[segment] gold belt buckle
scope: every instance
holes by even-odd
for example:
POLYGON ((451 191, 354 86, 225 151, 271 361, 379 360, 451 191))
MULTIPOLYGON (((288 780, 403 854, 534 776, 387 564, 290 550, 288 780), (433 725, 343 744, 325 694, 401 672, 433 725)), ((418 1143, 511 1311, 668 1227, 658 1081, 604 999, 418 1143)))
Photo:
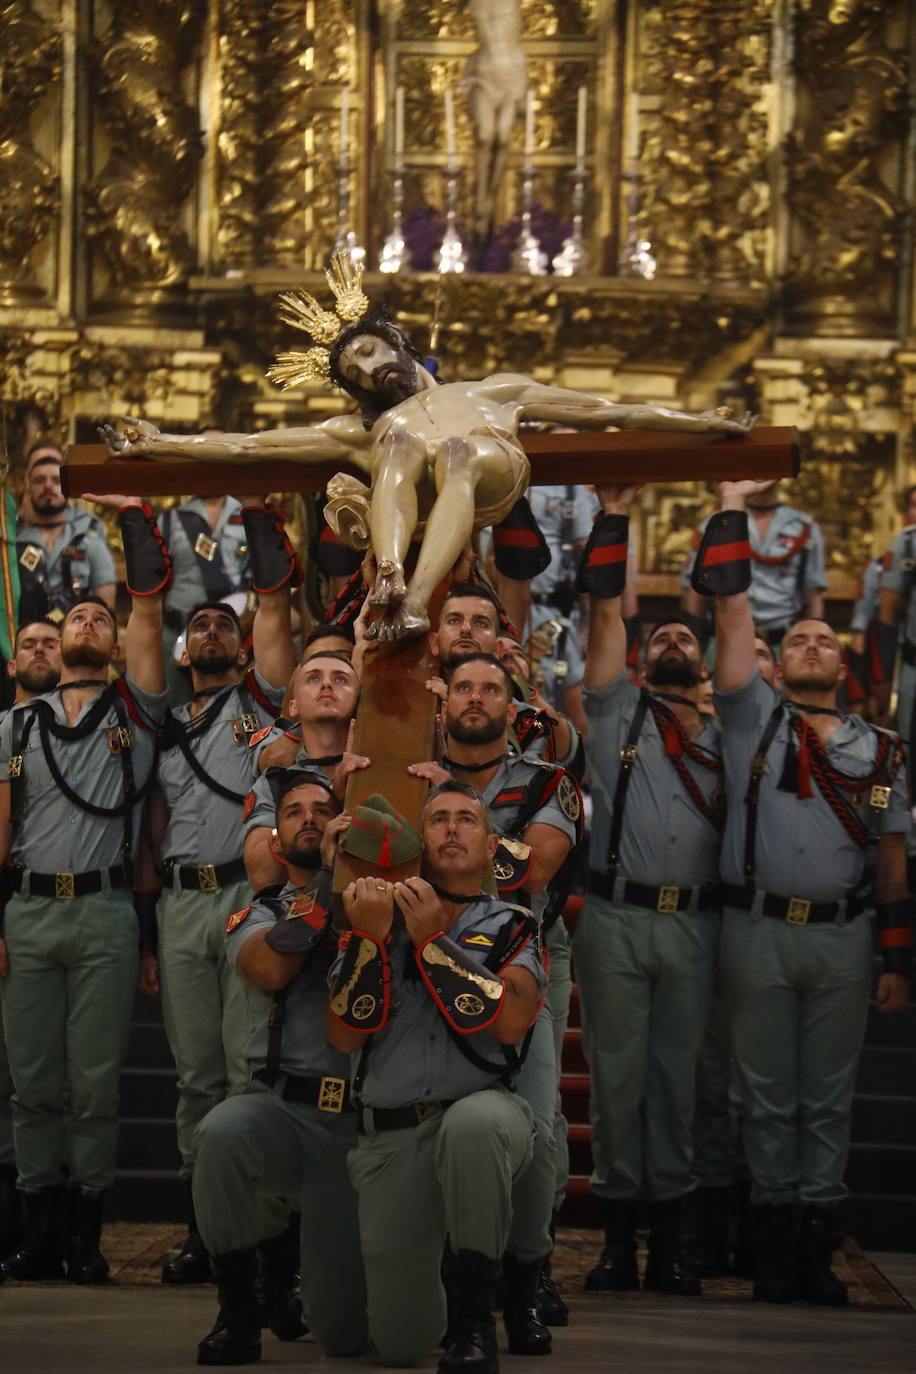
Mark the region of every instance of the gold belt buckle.
POLYGON ((243 729, 248 733, 252 733, 258 729, 259 723, 258 717, 253 713, 244 713, 240 718, 243 729))
POLYGON ((785 920, 789 923, 799 926, 804 926, 808 922, 811 905, 811 901, 806 899, 793 898, 789 899, 785 920))
POLYGON ((73 899, 75 896, 74 877, 73 873, 59 872, 55 874, 55 898, 60 899, 73 899))
POLYGON ((10 756, 8 763, 8 778, 18 778, 22 775, 23 759, 22 755, 10 756))
POLYGON ((414 1108, 418 1123, 424 1122, 441 1113, 441 1104, 437 1102, 433 1103, 418 1103, 414 1104, 414 1108))
POLYGON ((203 892, 212 892, 218 890, 218 884, 214 865, 198 866, 197 871, 199 890, 203 892))
POLYGON ((213 561, 217 550, 218 542, 202 533, 197 536, 194 548, 195 553, 208 561, 213 561))
POLYGON ((337 1114, 342 1112, 345 1100, 346 1080, 342 1078, 329 1076, 323 1076, 320 1082, 317 1106, 322 1111, 337 1114))
POLYGON ((879 809, 887 809, 889 805, 889 801, 891 793, 891 788, 887 786, 874 785, 871 790, 870 797, 870 803, 872 807, 879 809))
POLYGON ((660 886, 658 893, 658 897, 656 910, 660 913, 676 913, 678 910, 678 905, 680 890, 678 886, 669 886, 660 886))
POLYGON ((622 761, 629 764, 633 763, 637 756, 637 746, 634 744, 623 746, 620 751, 620 756, 622 761))

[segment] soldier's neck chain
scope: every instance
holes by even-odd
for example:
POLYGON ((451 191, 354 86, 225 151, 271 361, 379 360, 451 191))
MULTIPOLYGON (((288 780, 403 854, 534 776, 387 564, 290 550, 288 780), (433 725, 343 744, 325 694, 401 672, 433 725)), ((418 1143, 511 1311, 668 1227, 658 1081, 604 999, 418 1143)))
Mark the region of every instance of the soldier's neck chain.
POLYGON ((46 522, 34 521, 34 527, 40 529, 62 528, 67 522, 68 517, 66 517, 62 520, 46 522))
POLYGON ((807 713, 817 715, 830 715, 842 720, 845 719, 844 713, 837 709, 808 704, 786 698, 786 704, 799 710, 807 713))
POLYGON ((778 509, 782 503, 778 502, 766 505, 759 504, 757 505, 746 505, 746 510, 756 513, 769 513, 778 509))
POLYGON ((448 767, 470 773, 481 773, 496 766, 507 758, 509 753, 505 752, 496 757, 481 763, 466 763, 453 760, 446 754, 442 754, 442 763, 448 767))
POLYGON ((234 683, 210 686, 202 688, 195 693, 193 699, 205 698, 214 696, 230 687, 238 685, 235 681, 234 683))
POLYGON ((484 894, 478 891, 473 894, 467 894, 450 892, 430 880, 430 884, 438 897, 442 900, 457 904, 461 904, 466 905, 481 900, 484 894))
POLYGON ((102 688, 107 685, 106 681, 102 679, 87 679, 85 680, 73 680, 63 683, 58 684, 58 691, 62 691, 70 689, 78 689, 90 687, 102 688))

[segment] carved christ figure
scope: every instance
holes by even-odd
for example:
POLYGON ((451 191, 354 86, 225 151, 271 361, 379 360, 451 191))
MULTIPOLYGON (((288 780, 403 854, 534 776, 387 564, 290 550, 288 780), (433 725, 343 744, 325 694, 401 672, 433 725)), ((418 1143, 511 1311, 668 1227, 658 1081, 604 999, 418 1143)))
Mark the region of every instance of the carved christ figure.
MULTIPOLYGON (((516 434, 521 421, 548 421, 580 429, 637 428, 715 434, 744 434, 754 421, 750 415, 738 422, 712 412, 694 415, 655 406, 615 404, 597 396, 543 384, 516 373, 497 374, 482 380, 438 384, 409 339, 383 312, 375 310, 340 328, 330 350, 283 355, 274 373, 289 382, 315 375, 313 354, 325 352, 329 376, 359 404, 361 413, 335 417, 314 425, 240 434, 164 435, 145 421, 123 420, 101 431, 112 453, 256 465, 259 458, 313 462, 344 461, 365 473, 370 482, 339 473, 328 485, 327 519, 338 534, 354 548, 373 547, 379 571, 370 601, 384 613, 372 627, 373 636, 385 641, 418 634, 428 629, 427 608, 432 593, 460 557, 474 529, 502 520, 529 484, 529 463, 516 434), (416 564, 408 580, 403 566, 413 536, 422 537, 416 564)), ((287 308, 306 299, 314 307, 311 298, 286 297, 287 308)))
POLYGON ((506 169, 512 127, 525 101, 528 81, 526 57, 521 42, 521 0, 469 0, 480 46, 467 60, 463 83, 467 92, 469 114, 474 129, 475 164, 474 230, 478 250, 483 250, 492 233, 497 195, 506 169))

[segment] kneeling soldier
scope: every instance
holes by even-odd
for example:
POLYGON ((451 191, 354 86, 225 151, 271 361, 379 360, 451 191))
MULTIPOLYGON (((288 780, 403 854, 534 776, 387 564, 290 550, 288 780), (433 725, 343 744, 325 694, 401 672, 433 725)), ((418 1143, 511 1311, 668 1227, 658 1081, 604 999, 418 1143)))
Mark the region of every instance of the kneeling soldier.
POLYGON ((303 1307, 312 1334, 328 1355, 355 1356, 365 1344, 365 1300, 354 1193, 347 1174, 346 1155, 356 1138, 355 1116, 347 1101, 348 1061, 328 1044, 324 1023, 327 994, 326 976, 337 942, 330 929, 330 868, 338 829, 336 800, 319 773, 289 768, 278 787, 276 846, 289 871, 285 887, 269 889, 227 922, 227 955, 247 985, 253 1025, 247 1052, 253 1075, 249 1092, 227 1098, 207 1114, 195 1137, 194 1203, 201 1234, 213 1261, 219 1287, 220 1309, 216 1325, 198 1346, 199 1365, 234 1365, 260 1359, 260 1326, 256 1292, 259 1191, 301 1199, 303 1307))
POLYGON ((529 1163, 532 1151, 532 1109, 511 1089, 525 1036, 535 1019, 546 984, 532 919, 528 912, 480 892, 484 871, 498 843, 479 795, 466 784, 448 780, 433 789, 421 819, 425 875, 392 885, 379 878, 362 878, 344 890, 344 906, 352 928, 341 937, 342 952, 332 974, 329 1027, 334 1044, 355 1053, 353 1099, 358 1103, 360 1137, 350 1159, 351 1176, 359 1194, 360 1224, 368 1293, 370 1339, 384 1365, 412 1366, 441 1341, 446 1323, 441 1275, 443 1260, 453 1302, 452 1327, 438 1370, 448 1374, 472 1368, 479 1374, 491 1374, 499 1368, 491 1304, 512 1220, 512 1182, 529 1163))

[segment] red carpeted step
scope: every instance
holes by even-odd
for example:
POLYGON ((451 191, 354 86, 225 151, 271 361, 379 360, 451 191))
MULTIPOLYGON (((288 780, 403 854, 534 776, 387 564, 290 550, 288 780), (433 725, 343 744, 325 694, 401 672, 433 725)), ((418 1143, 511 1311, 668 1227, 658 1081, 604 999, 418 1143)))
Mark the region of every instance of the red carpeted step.
POLYGON ((585 898, 579 894, 568 897, 563 909, 563 918, 569 932, 573 932, 585 898))
POLYGON ((567 1029, 564 1041, 562 1067, 564 1073, 585 1074, 589 1072, 582 1045, 582 1033, 580 1028, 573 1027, 567 1029))
POLYGON ((569 1123, 588 1124, 589 1118, 590 1078, 585 1074, 564 1074, 561 1079, 561 1091, 563 1106, 563 1113, 569 1123))

